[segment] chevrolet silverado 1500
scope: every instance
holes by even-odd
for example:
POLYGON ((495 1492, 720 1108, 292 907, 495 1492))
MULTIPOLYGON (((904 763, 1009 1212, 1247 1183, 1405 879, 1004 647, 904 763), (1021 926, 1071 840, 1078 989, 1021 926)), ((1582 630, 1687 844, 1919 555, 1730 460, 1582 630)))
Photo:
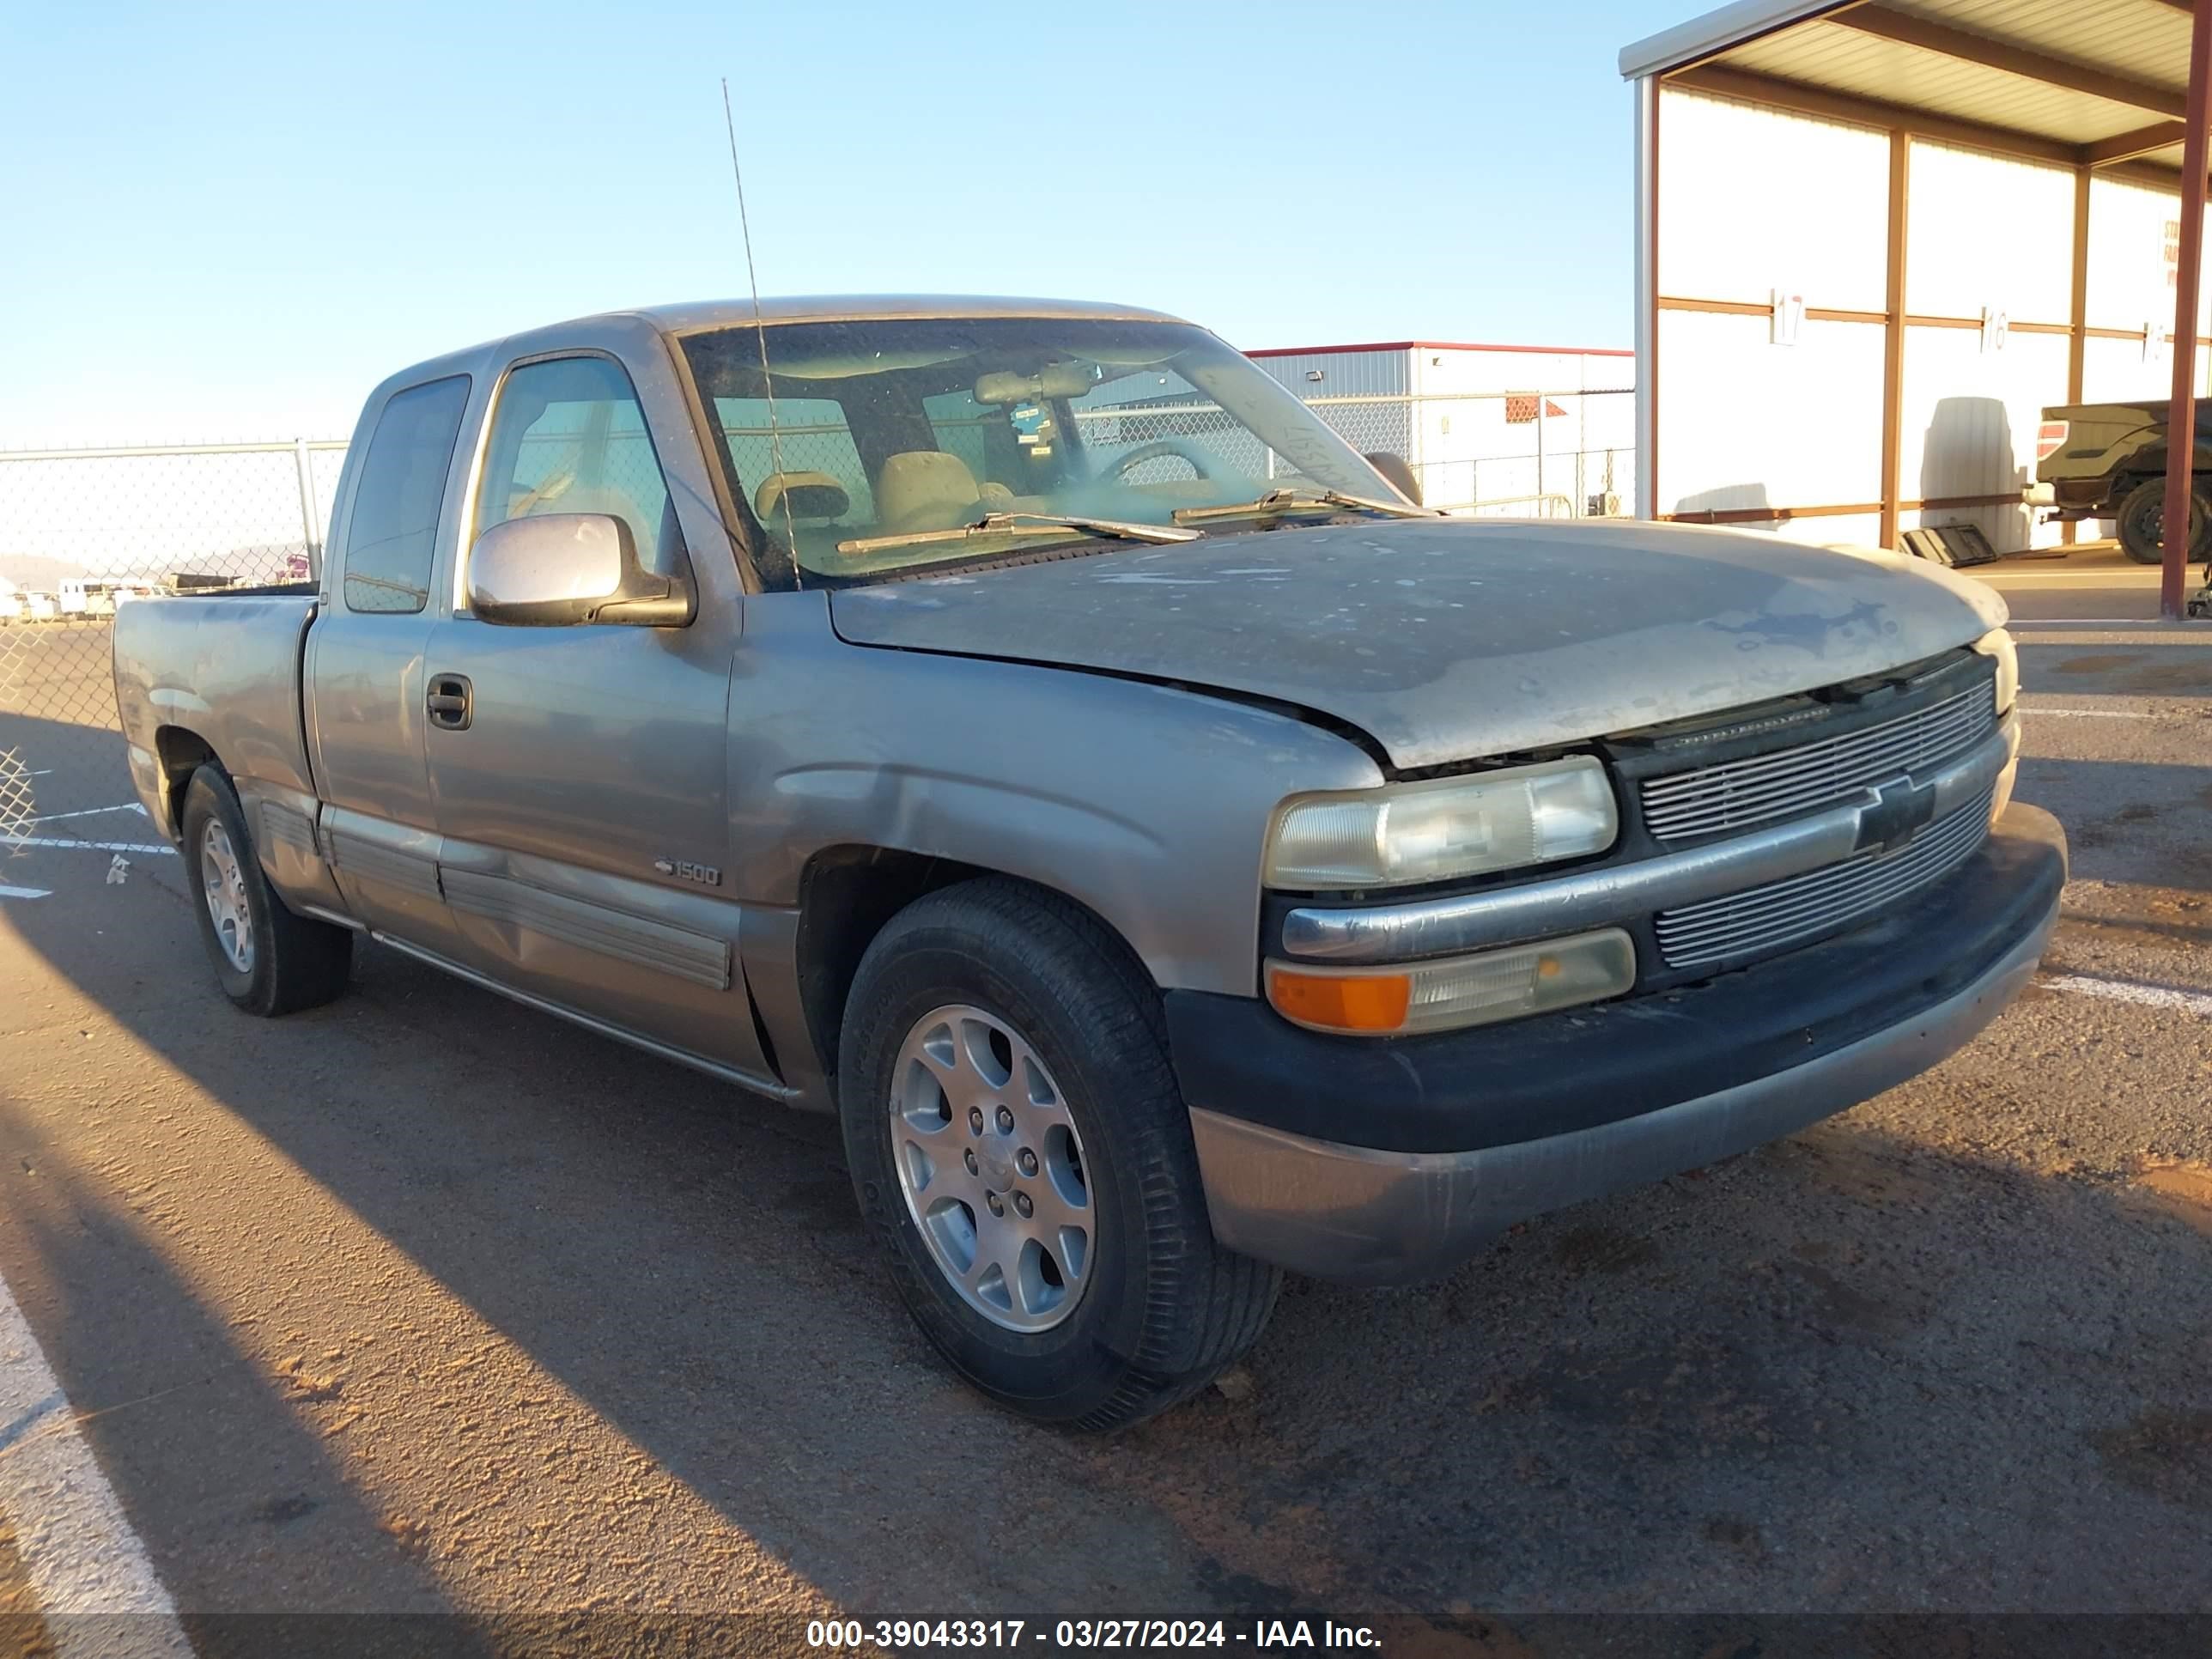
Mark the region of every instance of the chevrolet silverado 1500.
POLYGON ((2017 667, 2001 603, 1978 584, 1921 563, 1699 527, 1451 520, 1423 509, 1395 457, 1362 458, 1255 366, 1202 330, 1148 311, 1054 302, 907 299, 702 306, 599 316, 450 355, 393 375, 364 408, 317 584, 130 605, 115 619, 115 682, 137 793, 185 856, 215 977, 240 1008, 275 1015, 337 995, 357 935, 774 1099, 838 1114, 856 1200, 920 1328, 973 1383, 1033 1417, 1101 1428, 1143 1416, 1200 1388, 1256 1339, 1285 1270, 1373 1284, 1438 1275, 1518 1220, 1784 1136, 1922 1071, 1979 1030, 2030 975, 2057 908, 2065 845, 2049 816, 2014 802, 2017 667))

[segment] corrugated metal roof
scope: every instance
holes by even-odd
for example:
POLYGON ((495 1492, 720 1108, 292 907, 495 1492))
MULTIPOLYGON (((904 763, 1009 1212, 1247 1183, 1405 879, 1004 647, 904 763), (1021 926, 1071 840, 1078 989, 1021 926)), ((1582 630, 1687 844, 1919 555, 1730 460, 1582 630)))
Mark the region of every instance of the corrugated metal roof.
POLYGON ((2144 126, 2160 118, 2158 112, 1882 38, 1832 21, 1810 21, 1735 48, 1719 61, 1726 65, 1963 120, 2008 128, 2066 143, 2082 144, 2144 126))
POLYGON ((2140 133, 2175 118, 2185 96, 2191 15, 2173 0, 1739 0, 1622 50, 1620 70, 1629 78, 1710 66, 1768 78, 1779 100, 1796 88, 1860 99, 2067 149, 2069 160, 2101 161, 2086 149, 2096 142, 2140 133))
POLYGON ((1618 60, 1621 76, 1629 80, 1703 60, 1747 40, 1803 18, 1837 9, 1850 0, 1738 0, 1624 47, 1618 60))
POLYGON ((2075 0, 1889 0, 1894 9, 2017 44, 2049 55, 2104 68, 2185 95, 2190 13, 2177 7, 2137 1, 2125 6, 2124 27, 2117 27, 2112 7, 2075 0))

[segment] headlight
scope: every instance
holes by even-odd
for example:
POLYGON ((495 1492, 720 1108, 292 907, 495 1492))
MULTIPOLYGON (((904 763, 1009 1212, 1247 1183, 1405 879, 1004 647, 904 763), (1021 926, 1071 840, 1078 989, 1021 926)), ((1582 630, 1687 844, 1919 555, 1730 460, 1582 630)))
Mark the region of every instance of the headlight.
POLYGON ((1612 791, 1601 763, 1587 756, 1556 762, 1363 791, 1319 793, 1293 798, 1279 809, 1270 837, 1262 878, 1267 886, 1297 890, 1368 889, 1437 881, 1599 853, 1613 843, 1619 822, 1612 791))
POLYGON ((1633 987, 1637 970, 1633 944, 1624 930, 1607 929, 1450 958, 1373 969, 1328 969, 1270 960, 1264 973, 1268 1000, 1279 1012, 1297 1024, 1327 1032, 1375 1036, 1402 1036, 1494 1023, 1624 994, 1633 987))
POLYGON ((2008 629, 2000 628, 1989 632, 1974 642, 1972 648, 1978 653, 1994 659, 1996 665, 1995 692, 1996 711, 2002 714, 2012 708, 2019 692, 2020 673, 2016 643, 2008 629))

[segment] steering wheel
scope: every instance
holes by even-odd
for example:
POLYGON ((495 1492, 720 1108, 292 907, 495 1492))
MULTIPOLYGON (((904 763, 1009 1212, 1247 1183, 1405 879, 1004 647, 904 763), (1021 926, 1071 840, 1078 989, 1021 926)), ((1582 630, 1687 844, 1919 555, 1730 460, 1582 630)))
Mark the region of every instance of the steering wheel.
POLYGON ((1181 459, 1191 466, 1200 480, 1212 481, 1211 465, 1218 458, 1194 442, 1182 439, 1168 438, 1144 443, 1106 462, 1097 476, 1103 481, 1120 480, 1137 466, 1150 460, 1170 457, 1181 459))

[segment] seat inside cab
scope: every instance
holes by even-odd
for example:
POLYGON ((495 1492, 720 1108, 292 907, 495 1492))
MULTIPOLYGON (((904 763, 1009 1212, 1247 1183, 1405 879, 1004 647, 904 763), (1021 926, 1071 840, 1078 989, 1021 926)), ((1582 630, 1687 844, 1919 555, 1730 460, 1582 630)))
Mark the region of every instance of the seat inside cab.
MULTIPOLYGON (((1243 498, 1252 488, 1238 472, 1212 478, 1189 456, 1211 448, 1200 434, 1181 438, 1172 421, 1184 410, 1137 416, 1139 429, 1110 405, 1093 411, 1086 401, 1114 376, 1085 362, 1054 360, 1019 369, 987 368, 975 356, 957 356, 892 368, 827 356, 780 372, 775 407, 763 397, 719 397, 715 407, 740 475, 755 480, 750 502, 758 524, 775 538, 795 543, 802 563, 828 571, 849 570, 891 551, 844 553, 839 544, 960 529, 993 513, 1126 517, 1165 523, 1175 507, 1243 498)), ((1147 403, 1165 397, 1202 401, 1203 394, 1156 376, 1160 390, 1146 383, 1147 403)))
POLYGON ((979 513, 1013 511, 1019 498, 1006 483, 977 479, 966 461, 945 450, 899 452, 886 458, 878 475, 875 493, 880 523, 885 533, 943 528, 973 520, 979 513))

